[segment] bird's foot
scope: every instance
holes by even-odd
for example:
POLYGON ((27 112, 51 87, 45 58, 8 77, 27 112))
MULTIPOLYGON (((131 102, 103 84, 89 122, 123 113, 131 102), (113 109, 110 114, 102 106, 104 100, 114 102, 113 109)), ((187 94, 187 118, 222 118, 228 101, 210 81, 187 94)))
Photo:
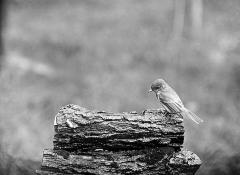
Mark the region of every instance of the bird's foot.
POLYGON ((166 111, 162 109, 160 109, 155 112, 160 115, 164 114, 164 116, 166 111))
POLYGON ((164 110, 163 113, 165 115, 169 115, 170 113, 166 110, 164 110))
POLYGON ((168 112, 167 109, 164 113, 164 115, 175 116, 173 115, 178 115, 180 113, 178 112, 168 112))

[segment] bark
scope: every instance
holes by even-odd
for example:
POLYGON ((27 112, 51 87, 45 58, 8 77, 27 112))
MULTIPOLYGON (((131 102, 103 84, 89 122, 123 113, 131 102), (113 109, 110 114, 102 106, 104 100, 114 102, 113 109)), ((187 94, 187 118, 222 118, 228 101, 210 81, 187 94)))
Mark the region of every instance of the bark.
POLYGON ((161 110, 147 110, 140 114, 136 112, 124 113, 111 113, 103 111, 91 111, 76 105, 67 105, 61 109, 55 118, 55 132, 53 144, 53 149, 46 149, 43 154, 43 159, 41 169, 37 173, 42 175, 47 174, 92 174, 96 175, 129 174, 175 174, 180 172, 184 174, 194 174, 201 164, 200 159, 194 154, 188 151, 180 151, 182 147, 184 135, 183 119, 177 115, 164 114, 161 110))
POLYGON ((94 112, 95 111, 90 111, 84 108, 79 108, 78 106, 70 105, 60 110, 56 117, 56 122, 55 129, 56 133, 54 137, 54 150, 66 150, 71 152, 78 151, 86 151, 98 149, 111 150, 109 151, 131 150, 129 149, 138 150, 147 147, 171 146, 179 149, 182 145, 184 136, 183 119, 176 115, 170 117, 157 110, 146 110, 143 115, 134 112, 130 113, 110 113, 102 111, 94 112))
POLYGON ((124 174, 149 175, 170 174, 180 174, 180 173, 188 175, 194 174, 200 166, 201 161, 196 155, 189 151, 182 151, 175 153, 173 148, 169 147, 162 147, 161 149, 157 148, 139 150, 123 151, 116 152, 102 151, 97 151, 85 152, 84 154, 78 155, 72 154, 66 151, 58 150, 44 150, 43 156, 43 160, 41 170, 37 171, 37 174, 45 175, 50 174, 54 175, 73 174, 103 175, 124 174))

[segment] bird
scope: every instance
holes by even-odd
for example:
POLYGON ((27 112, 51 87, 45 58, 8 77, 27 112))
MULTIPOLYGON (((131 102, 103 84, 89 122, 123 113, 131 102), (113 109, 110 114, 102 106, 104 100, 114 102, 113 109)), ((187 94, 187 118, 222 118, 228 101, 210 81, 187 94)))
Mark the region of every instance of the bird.
POLYGON ((199 124, 203 122, 204 121, 195 114, 185 107, 183 103, 178 95, 172 87, 166 83, 166 81, 160 78, 152 82, 149 92, 153 92, 155 93, 158 100, 160 101, 167 113, 173 114, 177 114, 183 117, 187 117, 194 121, 197 124, 199 124))

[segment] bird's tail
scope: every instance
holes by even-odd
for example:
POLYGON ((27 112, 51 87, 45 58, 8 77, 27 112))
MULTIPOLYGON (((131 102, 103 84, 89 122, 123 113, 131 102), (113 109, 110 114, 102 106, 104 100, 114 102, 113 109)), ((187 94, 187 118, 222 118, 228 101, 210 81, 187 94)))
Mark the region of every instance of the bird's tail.
POLYGON ((196 124, 199 124, 203 122, 204 121, 195 114, 189 110, 185 108, 183 112, 180 114, 184 117, 187 117, 194 121, 196 124))

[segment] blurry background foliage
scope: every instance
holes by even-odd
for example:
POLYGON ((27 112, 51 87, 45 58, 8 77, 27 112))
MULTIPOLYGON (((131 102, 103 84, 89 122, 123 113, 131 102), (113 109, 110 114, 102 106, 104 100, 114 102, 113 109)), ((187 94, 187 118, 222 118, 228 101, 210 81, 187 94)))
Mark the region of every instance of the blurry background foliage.
POLYGON ((203 164, 197 174, 211 175, 237 174, 240 170, 240 115, 240 46, 239 42, 240 34, 240 0, 109 0, 9 0, 4 31, 4 39, 5 55, 2 65, 0 76, 0 121, 0 131, 1 153, 0 174, 31 174, 40 164, 43 149, 52 147, 53 125, 54 116, 61 106, 72 103, 91 109, 97 109, 115 112, 130 111, 141 111, 147 108, 158 108, 159 104, 154 95, 147 93, 151 82, 155 79, 161 77, 165 79, 176 89, 186 106, 198 114, 206 122, 199 126, 186 119, 185 123, 185 147, 194 152, 203 160, 203 164))

